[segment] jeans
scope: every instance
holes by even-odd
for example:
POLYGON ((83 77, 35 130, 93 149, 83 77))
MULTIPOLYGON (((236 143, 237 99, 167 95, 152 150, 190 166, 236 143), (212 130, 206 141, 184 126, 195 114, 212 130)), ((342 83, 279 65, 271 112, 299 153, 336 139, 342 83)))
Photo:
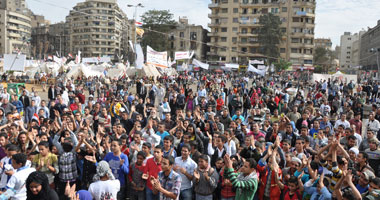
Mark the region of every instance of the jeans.
POLYGON ((146 190, 146 200, 159 200, 159 194, 155 195, 154 193, 153 195, 153 191, 147 187, 146 190))
POLYGON ((136 191, 132 189, 131 188, 131 192, 130 199, 133 200, 145 200, 145 193, 147 192, 143 191, 136 191))
POLYGON ((188 188, 190 189, 181 190, 180 192, 180 196, 179 199, 182 200, 192 200, 192 188, 188 188))
POLYGON ((126 198, 126 186, 124 186, 126 185, 122 186, 121 185, 120 190, 117 194, 117 199, 120 200, 125 200, 126 198))
POLYGON ((199 200, 212 200, 213 198, 213 196, 212 195, 204 196, 197 194, 196 193, 196 198, 194 199, 199 200))

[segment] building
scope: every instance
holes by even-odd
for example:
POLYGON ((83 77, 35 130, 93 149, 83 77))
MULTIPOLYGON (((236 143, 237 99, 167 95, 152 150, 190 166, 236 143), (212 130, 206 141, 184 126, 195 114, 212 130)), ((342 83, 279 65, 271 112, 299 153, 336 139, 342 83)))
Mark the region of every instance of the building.
POLYGON ((331 50, 332 48, 332 42, 330 38, 317 38, 315 39, 314 40, 314 44, 315 48, 321 47, 327 49, 327 50, 331 50))
POLYGON ((360 64, 364 70, 379 70, 380 63, 380 20, 378 20, 377 24, 374 28, 369 28, 367 32, 363 34, 361 38, 360 49, 360 64))
POLYGON ((31 41, 32 51, 31 53, 32 57, 39 59, 43 59, 47 57, 47 55, 51 55, 66 56, 70 53, 69 50, 69 28, 68 24, 64 22, 54 24, 46 25, 32 28, 32 39, 31 41))
POLYGON ((187 17, 180 17, 176 28, 169 33, 169 50, 168 54, 174 61, 174 56, 176 51, 194 51, 194 58, 202 61, 206 61, 207 52, 208 48, 207 47, 208 38, 207 33, 209 32, 200 25, 189 24, 187 17))
POLYGON ((354 67, 359 66, 360 48, 360 44, 361 36, 366 32, 362 31, 358 32, 360 33, 351 34, 350 32, 346 32, 341 36, 340 41, 340 54, 339 58, 340 66, 343 68, 354 67))
POLYGON ((128 21, 125 13, 120 8, 117 3, 117 0, 87 0, 84 2, 78 3, 70 12, 66 19, 69 26, 69 33, 70 37, 69 42, 69 48, 73 55, 80 51, 82 52, 82 57, 95 57, 110 56, 112 61, 121 56, 123 39, 130 39, 122 34, 128 28, 128 21))
POLYGON ((40 15, 38 15, 32 14, 31 17, 31 24, 32 28, 37 27, 48 25, 50 24, 50 21, 49 20, 45 20, 44 16, 40 15))
POLYGON ((3 56, 3 54, 8 54, 21 52, 29 57, 30 55, 30 47, 29 42, 31 35, 31 19, 29 14, 30 10, 26 8, 25 0, 0 0, 0 55, 3 56))
POLYGON ((215 60, 229 63, 230 62, 234 63, 247 64, 249 60, 260 58, 265 58, 258 42, 259 18, 262 14, 272 13, 280 17, 282 22, 281 27, 283 37, 279 49, 281 57, 293 63, 293 66, 312 66, 314 43, 315 14, 316 0, 287 0, 212 0, 208 7, 212 10, 208 17, 212 20, 208 25, 211 31, 208 35, 211 37, 209 57, 209 60, 215 60))

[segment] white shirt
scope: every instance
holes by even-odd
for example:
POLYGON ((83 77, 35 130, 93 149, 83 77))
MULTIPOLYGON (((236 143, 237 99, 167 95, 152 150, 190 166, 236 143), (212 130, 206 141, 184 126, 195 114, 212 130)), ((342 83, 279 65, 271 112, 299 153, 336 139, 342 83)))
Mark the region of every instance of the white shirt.
POLYGON ((143 133, 142 137, 145 142, 148 142, 153 145, 156 146, 160 144, 161 138, 159 135, 155 134, 154 129, 152 128, 148 130, 147 131, 144 127, 141 132, 143 133), (149 130, 149 134, 148 132, 149 130))
POLYGON ((28 177, 32 172, 37 171, 33 168, 28 167, 26 168, 15 172, 9 180, 7 184, 7 188, 10 188, 15 190, 15 194, 13 195, 11 199, 24 200, 26 200, 26 188, 25 183, 26 185, 26 180, 28 177))
MULTIPOLYGON (((211 157, 213 155, 215 151, 214 148, 213 148, 211 143, 208 143, 208 152, 211 157)), ((218 150, 220 149, 216 147, 215 149, 218 151, 218 157, 222 157, 223 156, 224 148, 222 150, 218 150)))
MULTIPOLYGON (((5 171, 13 171, 14 169, 11 163, 11 158, 10 158, 6 156, 0 160, 1 163, 3 163, 3 168, 0 168, 1 179, 0 182, 0 189, 6 187, 8 182, 8 175, 5 174, 5 171)), ((26 165, 26 166, 31 167, 31 161, 27 160, 26 165)))
POLYGON ((120 189, 120 181, 116 179, 117 180, 112 180, 102 181, 100 180, 96 182, 90 184, 88 191, 91 193, 92 197, 96 200, 111 199, 115 199, 117 198, 117 194, 120 189))
POLYGON ((368 129, 372 130, 376 132, 380 129, 380 124, 378 120, 374 119, 373 121, 369 120, 368 123, 368 129))
MULTIPOLYGON (((188 174, 193 174, 195 169, 197 168, 197 164, 189 157, 185 160, 184 161, 182 157, 179 157, 175 158, 175 166, 178 166, 182 168, 185 168, 188 174)), ((192 188, 192 181, 190 180, 183 174, 179 171, 177 173, 181 176, 182 180, 181 186, 181 190, 192 188)))
POLYGON ((232 140, 231 140, 229 145, 227 141, 224 145, 224 146, 226 150, 226 153, 229 155, 235 155, 236 153, 236 145, 234 141, 232 140))
POLYGON ((343 127, 345 128, 349 128, 350 126, 350 124, 347 120, 343 121, 340 119, 336 121, 334 127, 336 129, 341 125, 345 126, 343 127))

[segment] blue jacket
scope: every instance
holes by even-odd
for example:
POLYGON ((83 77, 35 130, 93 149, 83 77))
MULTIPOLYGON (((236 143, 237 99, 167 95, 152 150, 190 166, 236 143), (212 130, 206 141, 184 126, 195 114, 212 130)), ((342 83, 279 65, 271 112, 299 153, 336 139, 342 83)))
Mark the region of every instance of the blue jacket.
POLYGON ((21 101, 19 100, 15 100, 17 101, 13 101, 12 103, 16 108, 19 114, 21 111, 22 111, 24 106, 23 105, 21 101))
POLYGON ((114 155, 113 152, 110 152, 105 156, 104 160, 108 162, 113 174, 115 177, 116 180, 117 178, 120 182, 121 186, 125 185, 125 178, 129 172, 129 164, 127 155, 126 155, 123 153, 121 153, 120 157, 114 155), (121 166, 120 163, 120 158, 124 160, 124 162, 121 166))

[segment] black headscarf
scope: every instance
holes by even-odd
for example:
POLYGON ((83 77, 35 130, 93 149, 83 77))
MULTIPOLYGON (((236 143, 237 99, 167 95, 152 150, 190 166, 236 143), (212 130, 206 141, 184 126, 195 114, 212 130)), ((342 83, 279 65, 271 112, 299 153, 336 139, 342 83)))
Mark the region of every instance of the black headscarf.
POLYGON ((49 196, 50 189, 49 185, 49 181, 47 176, 45 173, 37 171, 33 172, 28 176, 28 177, 26 181, 27 196, 27 200, 48 200, 49 196), (32 182, 40 184, 42 187, 41 191, 36 195, 34 195, 30 189, 30 185, 32 182))

